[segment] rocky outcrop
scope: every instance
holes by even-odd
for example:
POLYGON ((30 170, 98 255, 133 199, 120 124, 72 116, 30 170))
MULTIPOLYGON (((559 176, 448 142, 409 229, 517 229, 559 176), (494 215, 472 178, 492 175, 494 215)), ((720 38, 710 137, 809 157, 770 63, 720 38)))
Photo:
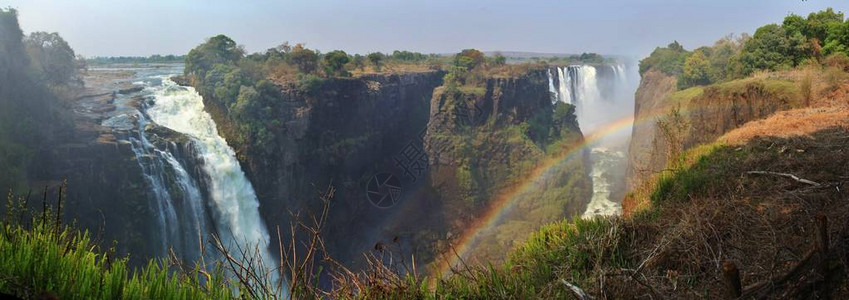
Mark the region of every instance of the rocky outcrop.
POLYGON ((480 86, 441 87, 434 93, 425 144, 431 170, 429 178, 442 203, 442 218, 450 222, 448 231, 456 233, 479 230, 470 225, 486 217, 486 211, 495 209, 495 200, 506 197, 517 206, 493 227, 480 232, 469 258, 484 261, 499 261, 504 259, 503 254, 536 228, 544 224, 582 213, 592 193, 588 161, 585 154, 578 151, 576 155, 563 159, 555 159, 557 163, 545 164, 560 151, 578 145, 583 139, 574 114, 574 107, 563 103, 552 104, 546 70, 541 68, 520 76, 508 78, 488 78, 480 86), (529 192, 505 196, 523 184, 533 184, 536 188, 529 192), (546 178, 537 182, 533 175, 536 168, 545 168, 546 178))
POLYGON ((630 148, 627 185, 629 190, 633 190, 651 176, 665 169, 670 158, 669 141, 658 125, 658 120, 667 120, 673 109, 678 109, 682 118, 684 131, 676 134, 681 137, 671 142, 676 144, 671 148, 687 149, 699 144, 712 142, 723 134, 741 126, 748 122, 765 118, 778 111, 785 110, 800 106, 802 101, 798 83, 786 79, 770 78, 749 78, 703 87, 697 87, 682 91, 676 91, 676 78, 654 70, 650 70, 643 75, 635 100, 635 119, 630 148))
POLYGON ((119 255, 130 255, 130 265, 140 266, 155 255, 149 241, 156 240, 150 221, 156 213, 149 204, 149 188, 145 183, 142 172, 132 150, 130 143, 126 141, 126 135, 138 133, 131 130, 118 132, 101 125, 108 112, 114 109, 115 90, 122 87, 112 86, 112 82, 120 79, 109 75, 91 72, 86 89, 78 91, 78 95, 63 102, 67 106, 64 117, 70 120, 65 127, 53 131, 53 136, 45 141, 45 146, 37 150, 28 181, 34 195, 38 195, 48 186, 48 202, 55 206, 59 185, 67 181, 62 211, 66 222, 74 221, 81 229, 90 231, 93 238, 104 247, 109 247, 113 241, 119 242, 116 250, 119 255), (94 80, 102 80, 108 84, 94 83, 94 80))
POLYGON ((277 225, 288 229, 291 213, 298 212, 303 216, 320 212, 319 192, 331 184, 338 189, 331 205, 329 225, 324 235, 334 256, 344 262, 358 258, 363 252, 373 248, 376 240, 392 240, 398 235, 402 241, 414 238, 406 233, 415 232, 410 228, 425 227, 430 223, 440 223, 424 214, 420 219, 411 215, 401 218, 397 215, 409 210, 433 210, 428 190, 419 174, 406 174, 395 160, 405 155, 414 155, 423 149, 421 137, 428 121, 430 100, 434 88, 442 84, 443 72, 431 72, 394 75, 373 75, 356 78, 341 78, 325 79, 314 92, 305 92, 293 85, 278 86, 277 105, 269 109, 274 110, 274 119, 282 129, 273 133, 273 145, 259 147, 257 141, 241 139, 244 133, 239 126, 239 122, 218 99, 211 95, 203 95, 206 107, 215 120, 220 132, 236 151, 238 157, 255 188, 261 204, 261 212, 272 232, 277 225), (388 208, 377 207, 371 203, 367 191, 367 185, 374 176, 385 173, 392 175, 402 183, 402 203, 388 208))
POLYGON ((626 172, 626 182, 627 190, 632 190, 650 175, 660 171, 664 168, 667 160, 661 144, 659 146, 656 140, 664 138, 657 131, 656 118, 660 112, 665 112, 671 104, 665 100, 669 95, 677 90, 677 82, 676 78, 655 70, 650 70, 643 74, 641 81, 635 96, 634 121, 628 155, 628 168, 626 172))
MULTIPOLYGON (((136 94, 142 89, 131 84, 133 72, 118 72, 91 70, 86 78, 86 88, 79 91, 78 95, 66 102, 70 107, 68 117, 73 119, 72 126, 56 131, 48 146, 40 149, 29 181, 35 195, 45 186, 49 186, 49 200, 55 201, 55 196, 62 181, 67 180, 66 197, 62 206, 66 221, 74 220, 81 229, 90 231, 95 239, 105 247, 110 247, 113 241, 117 241, 117 254, 128 255, 132 266, 143 266, 149 259, 166 255, 157 242, 162 240, 158 219, 163 212, 154 204, 155 194, 148 182, 138 160, 148 163, 156 159, 150 155, 137 156, 130 141, 140 136, 137 120, 132 115, 115 122, 121 125, 103 126, 104 120, 113 116, 109 112, 115 109, 116 96, 123 93, 131 97, 121 106, 132 106, 141 109, 145 97, 136 94)), ((172 154, 190 172, 195 172, 193 178, 204 178, 189 138, 182 134, 149 122, 145 130, 145 135, 156 148, 172 154)), ((165 187, 171 195, 181 195, 179 184, 175 179, 174 171, 167 167, 164 176, 171 185, 165 187)), ((183 205, 182 201, 175 200, 176 207, 183 205)), ((181 245, 170 245, 177 248, 181 245)))
POLYGON ((688 138, 685 145, 690 146, 701 143, 711 142, 725 133, 739 127, 748 122, 765 118, 778 111, 787 110, 800 105, 797 88, 793 82, 779 81, 745 80, 733 84, 740 86, 728 87, 722 85, 706 87, 701 96, 695 98, 689 106, 692 111, 691 116, 692 133, 688 138))
MULTIPOLYGON (((482 87, 466 90, 470 100, 464 108, 446 94, 443 86, 444 71, 324 79, 311 93, 294 84, 276 85, 275 102, 266 109, 274 114, 270 121, 281 126, 267 126, 272 133, 271 144, 264 145, 256 139, 246 139, 246 122, 230 112, 226 102, 204 93, 204 100, 221 133, 234 148, 258 194, 262 214, 272 233, 277 225, 287 229, 291 212, 300 212, 302 217, 320 211, 319 192, 331 184, 337 189, 324 236, 333 257, 354 268, 361 253, 376 248, 375 244, 396 244, 406 253, 414 253, 420 262, 428 262, 437 251, 438 241, 454 235, 486 205, 485 200, 509 184, 516 182, 533 164, 545 158, 545 146, 557 142, 576 143, 582 138, 572 111, 566 108, 560 119, 555 120, 546 73, 544 69, 514 78, 489 78, 482 87), (478 189, 456 189, 457 159, 465 165, 469 154, 456 151, 438 152, 430 141, 442 134, 455 135, 466 131, 470 123, 479 135, 491 137, 480 147, 469 143, 462 147, 478 147, 483 160, 475 161, 472 169, 477 175, 478 189), (459 206, 473 193, 482 201, 475 206, 459 206), (459 207, 472 208, 464 211, 465 221, 456 214, 459 207), (434 173, 448 172, 453 175, 441 176, 434 173), (372 190, 386 182, 391 185, 372 190)), ((550 189, 548 215, 567 216, 581 210, 591 191, 583 159, 578 160, 551 177, 550 184, 576 187, 574 194, 558 189, 550 189)), ((497 249, 506 250, 509 245, 501 245, 497 249)), ((199 87, 199 91, 211 89, 199 87)))

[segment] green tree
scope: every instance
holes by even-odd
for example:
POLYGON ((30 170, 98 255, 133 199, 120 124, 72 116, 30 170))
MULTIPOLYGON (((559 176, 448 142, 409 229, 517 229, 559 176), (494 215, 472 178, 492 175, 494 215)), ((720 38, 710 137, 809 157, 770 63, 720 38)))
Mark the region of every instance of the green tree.
MULTIPOLYGON (((578 57, 581 62, 590 63, 601 63, 605 60, 603 58, 600 54, 594 53, 583 53, 578 57)), ((681 50, 683 50, 683 47, 681 47, 681 50)))
POLYGON ((421 53, 416 52, 404 51, 395 50, 392 54, 390 58, 401 61, 423 61, 428 58, 427 57, 427 56, 421 53))
POLYGON ((684 62, 682 74, 678 78, 678 88, 681 89, 696 85, 706 85, 711 83, 710 77, 711 69, 710 61, 706 55, 704 50, 698 50, 693 52, 684 62))
POLYGON ((757 70, 775 70, 792 67, 799 63, 804 59, 810 56, 809 45, 807 41, 803 35, 797 32, 791 32, 792 35, 788 35, 784 28, 775 24, 771 24, 758 28, 753 37, 746 42, 740 56, 740 62, 742 63, 743 75, 748 75, 757 70))
POLYGON ((353 67, 358 70, 363 71, 365 66, 365 57, 359 54, 355 54, 351 63, 352 63, 353 67))
POLYGON ((324 63, 327 69, 328 75, 332 75, 344 77, 351 76, 344 68, 345 64, 347 64, 350 60, 348 54, 341 50, 337 50, 328 53, 324 55, 324 63))
POLYGON ((382 67, 384 58, 384 54, 383 54, 379 52, 373 52, 375 53, 371 53, 368 55, 368 59, 374 67, 377 72, 380 72, 382 67))
POLYGON ((506 63, 506 57, 499 52, 494 55, 493 61, 494 65, 499 66, 505 65, 506 63))
POLYGON ((191 50, 186 58, 185 74, 202 78, 206 77, 205 71, 212 69, 215 64, 228 64, 232 65, 238 62, 244 55, 244 49, 240 47, 231 39, 223 34, 208 38, 206 42, 191 50))
POLYGON ((79 81, 77 74, 77 64, 75 52, 68 44, 58 33, 37 32, 33 32, 23 40, 32 65, 41 79, 52 85, 61 85, 70 83, 73 81, 79 81))
POLYGON ((0 82, 7 83, 11 80, 12 74, 23 69, 29 62, 25 53, 25 48, 22 43, 23 35, 18 22, 17 11, 11 8, 7 10, 0 8, 0 82))
POLYGON ((830 28, 838 24, 843 23, 844 16, 842 12, 835 12, 832 8, 828 8, 825 10, 809 14, 807 20, 806 25, 802 33, 809 38, 815 38, 820 41, 826 41, 828 34, 830 28))
POLYGON ((729 35, 714 43, 712 47, 708 58, 710 62, 709 74, 710 82, 714 83, 732 79, 735 77, 736 71, 738 68, 738 64, 736 64, 736 57, 742 49, 743 45, 748 38, 746 34, 737 39, 735 39, 733 35, 729 35))
POLYGON ((827 38, 822 48, 822 53, 826 55, 842 53, 843 54, 849 54, 849 20, 838 24, 833 24, 830 30, 827 38))
POLYGON ((785 30, 788 35, 792 35, 796 33, 806 34, 808 30, 808 21, 804 18, 798 15, 792 14, 785 17, 782 26, 785 30))
POLYGON ((315 51, 305 48, 303 44, 296 44, 289 55, 289 58, 293 64, 295 64, 299 71, 303 73, 309 74, 314 72, 317 68, 318 64, 318 55, 315 51))
POLYGON ((222 80, 212 81, 211 82, 217 83, 214 92, 216 98, 224 102, 224 104, 228 105, 234 101, 240 92, 240 90, 243 86, 252 84, 251 80, 247 77, 241 69, 236 67, 225 67, 227 71, 223 74, 222 80))
POLYGON ((247 86, 241 86, 238 92, 235 103, 234 101, 230 106, 230 113, 239 120, 252 120, 256 118, 256 113, 260 96, 260 95, 253 87, 247 86))
POLYGON ((475 49, 463 49, 460 53, 456 55, 454 60, 455 66, 466 68, 467 70, 471 70, 480 65, 484 62, 485 56, 482 52, 475 49))
POLYGON ((675 41, 664 48, 658 47, 650 54, 650 56, 640 61, 639 66, 640 75, 651 69, 655 69, 668 75, 675 76, 681 74, 683 65, 685 60, 689 54, 677 41, 675 41))

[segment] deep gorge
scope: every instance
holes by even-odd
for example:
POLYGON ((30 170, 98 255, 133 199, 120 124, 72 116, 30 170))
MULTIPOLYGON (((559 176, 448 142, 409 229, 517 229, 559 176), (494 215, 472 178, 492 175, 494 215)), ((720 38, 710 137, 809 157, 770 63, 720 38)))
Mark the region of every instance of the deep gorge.
MULTIPOLYGON (((273 143, 260 145, 244 138, 244 125, 228 111, 224 101, 203 92, 204 87, 194 82, 221 136, 228 142, 257 195, 259 213, 270 233, 289 226, 292 212, 315 212, 320 210, 319 192, 330 184, 337 188, 325 234, 331 253, 339 260, 356 267, 361 253, 375 250, 376 244, 395 244, 401 253, 413 254, 422 262, 430 261, 452 244, 463 240, 464 230, 486 215, 490 199, 519 182, 535 163, 545 159, 558 147, 579 146, 583 139, 574 108, 551 92, 552 69, 541 68, 515 78, 494 78, 483 83, 482 93, 446 92, 442 71, 325 80, 315 92, 304 92, 296 86, 277 86, 274 95, 276 106, 269 107, 282 130, 273 132, 273 143), (396 204, 382 208, 369 201, 369 182, 386 173, 400 181, 401 192, 396 204), (480 142, 487 147, 468 148, 480 142)), ((164 256, 172 248, 186 260, 199 259, 197 235, 216 231, 226 224, 217 223, 209 174, 204 171, 205 162, 196 149, 197 139, 168 128, 148 112, 162 104, 164 93, 180 92, 176 85, 159 91, 149 90, 181 72, 178 66, 163 70, 126 68, 136 75, 111 79, 124 85, 120 93, 103 96, 89 96, 82 107, 94 112, 104 105, 116 106, 104 114, 93 113, 93 122, 102 122, 98 134, 91 135, 91 144, 66 155, 81 157, 111 149, 108 156, 96 155, 101 162, 84 161, 95 170, 72 164, 64 174, 79 174, 70 183, 73 198, 90 199, 88 205, 72 204, 69 215, 90 221, 99 211, 86 209, 106 206, 137 216, 118 231, 104 230, 105 235, 131 247, 136 258, 164 256), (89 180, 92 176, 111 177, 119 171, 137 176, 108 183, 124 187, 118 189, 127 201, 108 204, 94 187, 103 182, 89 180), (100 169, 108 165, 116 169, 100 169)), ((584 214, 593 192, 592 154, 586 150, 555 167, 534 193, 515 196, 517 205, 491 228, 480 229, 473 248, 487 250, 467 255, 494 261, 538 226, 564 217, 584 214)), ((97 85, 91 85, 92 94, 104 94, 97 85)), ((83 227, 97 228, 98 224, 83 222, 83 227)), ((177 76, 178 83, 191 83, 177 76)))

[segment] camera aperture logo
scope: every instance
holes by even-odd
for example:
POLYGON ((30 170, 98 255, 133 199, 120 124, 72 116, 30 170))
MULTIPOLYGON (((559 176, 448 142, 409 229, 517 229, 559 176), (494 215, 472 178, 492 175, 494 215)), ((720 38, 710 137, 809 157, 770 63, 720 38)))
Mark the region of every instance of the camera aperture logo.
POLYGON ((367 185, 367 198, 373 205, 379 208, 389 208, 397 204, 400 200, 402 190, 400 180, 395 176, 389 173, 380 173, 373 176, 367 185))

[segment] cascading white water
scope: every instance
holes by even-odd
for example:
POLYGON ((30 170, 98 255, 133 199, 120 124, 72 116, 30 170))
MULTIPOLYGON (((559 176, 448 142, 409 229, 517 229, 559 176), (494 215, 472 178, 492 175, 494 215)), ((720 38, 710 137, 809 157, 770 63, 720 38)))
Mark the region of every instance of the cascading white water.
POLYGON ((552 104, 554 104, 559 101, 558 91, 554 84, 554 76, 552 76, 551 69, 550 69, 548 70, 547 71, 548 75, 549 91, 552 95, 551 100, 552 100, 552 104))
POLYGON ((597 78, 597 71, 595 67, 586 65, 572 65, 574 66, 558 67, 555 68, 557 75, 553 76, 552 72, 549 69, 549 88, 552 92, 554 100, 569 104, 575 105, 579 122, 586 133, 599 125, 598 117, 599 113, 593 110, 599 108, 599 103, 603 100, 597 78))
POLYGON ((617 151, 602 147, 596 147, 591 150, 592 168, 591 175, 593 182, 593 194, 582 217, 587 218, 599 215, 615 215, 620 213, 622 209, 621 204, 610 198, 614 187, 608 174, 612 169, 617 167, 616 162, 626 159, 624 151, 617 151))
POLYGON ((201 161, 203 171, 207 177, 211 210, 217 230, 226 246, 233 250, 233 254, 238 258, 238 249, 257 249, 257 254, 262 257, 265 266, 272 270, 276 265, 274 259, 268 250, 270 239, 268 232, 259 214, 259 203, 254 190, 241 168, 236 158, 235 153, 218 133, 216 126, 210 115, 204 111, 204 105, 201 97, 193 88, 180 86, 164 76, 160 85, 154 89, 154 105, 146 111, 153 122, 186 135, 190 137, 197 156, 201 161))
POLYGON ((560 102, 561 101, 568 104, 575 104, 573 98, 572 91, 574 91, 574 87, 572 85, 574 81, 571 76, 567 76, 563 73, 567 72, 566 68, 558 68, 558 73, 559 87, 558 89, 560 102))
POLYGON ((598 103, 602 100, 602 98, 597 77, 597 72, 596 68, 592 66, 583 65, 576 67, 576 77, 575 98, 580 100, 574 101, 577 105, 577 112, 580 124, 589 131, 593 130, 595 126, 599 126, 597 118, 601 112, 594 111, 594 109, 599 107, 598 103))
POLYGON ((624 64, 609 65, 609 69, 602 67, 601 72, 598 67, 587 65, 573 65, 562 67, 555 67, 555 72, 549 71, 549 86, 553 100, 575 105, 577 118, 583 133, 588 136, 593 135, 604 129, 606 135, 593 142, 590 156, 592 161, 593 195, 583 216, 608 215, 621 213, 620 199, 611 199, 612 190, 617 182, 611 182, 611 178, 618 178, 610 174, 617 173, 625 156, 624 140, 628 138, 629 129, 624 129, 609 135, 607 129, 608 125, 633 114, 631 102, 636 85, 631 83, 624 64))
POLYGON ((182 206, 183 210, 181 214, 188 221, 181 224, 184 237, 181 239, 184 259, 191 261, 195 261, 199 259, 201 255, 201 243, 203 243, 202 237, 206 236, 209 228, 206 221, 206 215, 202 195, 198 187, 198 184, 175 157, 171 153, 163 151, 157 150, 161 157, 164 157, 171 167, 175 176, 175 182, 177 183, 182 195, 182 206))
POLYGON ((157 150, 144 135, 144 130, 147 124, 147 120, 145 116, 138 112, 137 116, 139 129, 137 137, 130 136, 129 139, 137 161, 142 170, 146 182, 150 185, 153 196, 154 203, 152 210, 155 214, 159 224, 158 229, 160 237, 160 242, 157 251, 159 255, 166 255, 169 248, 181 244, 182 237, 178 234, 182 231, 177 217, 177 213, 168 190, 165 175, 165 166, 157 150))
POLYGON ((160 257, 168 256, 172 250, 181 259, 187 262, 197 261, 201 256, 202 238, 208 236, 210 230, 208 219, 199 183, 183 164, 172 152, 179 150, 177 144, 157 137, 155 144, 151 139, 156 136, 150 134, 149 129, 157 127, 144 112, 147 105, 143 102, 139 103, 134 100, 152 94, 161 83, 157 76, 165 72, 172 73, 179 72, 183 68, 132 68, 134 74, 132 85, 145 87, 142 91, 129 94, 118 94, 114 101, 117 109, 101 124, 120 133, 124 133, 123 140, 128 142, 140 167, 145 182, 150 192, 150 209, 153 218, 151 222, 152 236, 150 241, 153 254, 160 257))

